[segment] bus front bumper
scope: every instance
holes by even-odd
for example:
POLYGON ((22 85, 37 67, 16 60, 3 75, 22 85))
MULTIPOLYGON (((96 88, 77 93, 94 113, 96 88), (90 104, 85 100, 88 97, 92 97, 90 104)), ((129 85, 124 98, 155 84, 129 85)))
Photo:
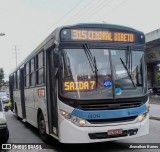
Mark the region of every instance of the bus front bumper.
POLYGON ((145 135, 149 133, 149 115, 147 115, 143 122, 134 123, 122 124, 117 125, 113 124, 106 125, 93 127, 79 127, 74 124, 71 122, 65 119, 63 119, 59 125, 59 141, 62 143, 88 143, 101 142, 117 140, 131 138, 137 137, 145 135), (118 129, 122 129, 123 131, 123 133, 118 135, 110 136, 107 135, 108 130, 115 130, 118 129))

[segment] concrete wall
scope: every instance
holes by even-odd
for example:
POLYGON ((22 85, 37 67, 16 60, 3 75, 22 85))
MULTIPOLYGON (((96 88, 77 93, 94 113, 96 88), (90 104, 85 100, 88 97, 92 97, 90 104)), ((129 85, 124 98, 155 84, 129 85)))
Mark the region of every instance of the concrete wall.
POLYGON ((159 39, 160 39, 160 29, 157 29, 157 30, 150 32, 146 34, 145 33, 146 43, 149 42, 159 39))

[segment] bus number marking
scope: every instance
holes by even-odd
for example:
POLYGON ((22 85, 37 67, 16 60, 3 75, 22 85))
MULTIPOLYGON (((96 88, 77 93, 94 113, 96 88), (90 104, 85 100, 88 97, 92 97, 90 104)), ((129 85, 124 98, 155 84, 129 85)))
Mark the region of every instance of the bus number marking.
POLYGON ((88 117, 88 119, 92 119, 101 118, 100 114, 89 114, 88 117))

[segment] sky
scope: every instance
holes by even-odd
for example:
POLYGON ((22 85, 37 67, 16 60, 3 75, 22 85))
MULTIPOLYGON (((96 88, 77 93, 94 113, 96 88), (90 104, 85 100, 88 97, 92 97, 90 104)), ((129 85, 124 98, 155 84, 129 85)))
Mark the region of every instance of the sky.
POLYGON ((17 64, 24 60, 29 53, 30 53, 49 35, 56 27, 66 25, 70 25, 78 23, 101 23, 105 22, 106 23, 122 25, 131 27, 146 33, 153 31, 160 28, 160 10, 159 8, 160 4, 160 0, 0 0, 0 33, 5 33, 5 36, 0 36, 0 68, 3 67, 5 75, 5 80, 8 80, 8 76, 11 71, 16 67, 15 47, 17 52, 17 64))

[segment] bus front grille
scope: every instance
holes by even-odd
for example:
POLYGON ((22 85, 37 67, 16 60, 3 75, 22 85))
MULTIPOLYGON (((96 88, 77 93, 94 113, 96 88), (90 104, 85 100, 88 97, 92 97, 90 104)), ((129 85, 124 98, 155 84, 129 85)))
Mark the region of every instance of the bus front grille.
POLYGON ((94 124, 102 124, 113 123, 117 123, 124 122, 122 123, 126 122, 133 121, 135 120, 137 116, 133 116, 131 117, 126 117, 120 118, 106 119, 97 119, 87 120, 89 123, 94 124))
POLYGON ((131 102, 115 103, 100 103, 96 102, 98 103, 85 104, 81 104, 76 108, 83 110, 87 110, 85 111, 90 110, 108 110, 121 109, 132 108, 139 107, 144 103, 140 101, 134 102, 133 101, 131 102))

